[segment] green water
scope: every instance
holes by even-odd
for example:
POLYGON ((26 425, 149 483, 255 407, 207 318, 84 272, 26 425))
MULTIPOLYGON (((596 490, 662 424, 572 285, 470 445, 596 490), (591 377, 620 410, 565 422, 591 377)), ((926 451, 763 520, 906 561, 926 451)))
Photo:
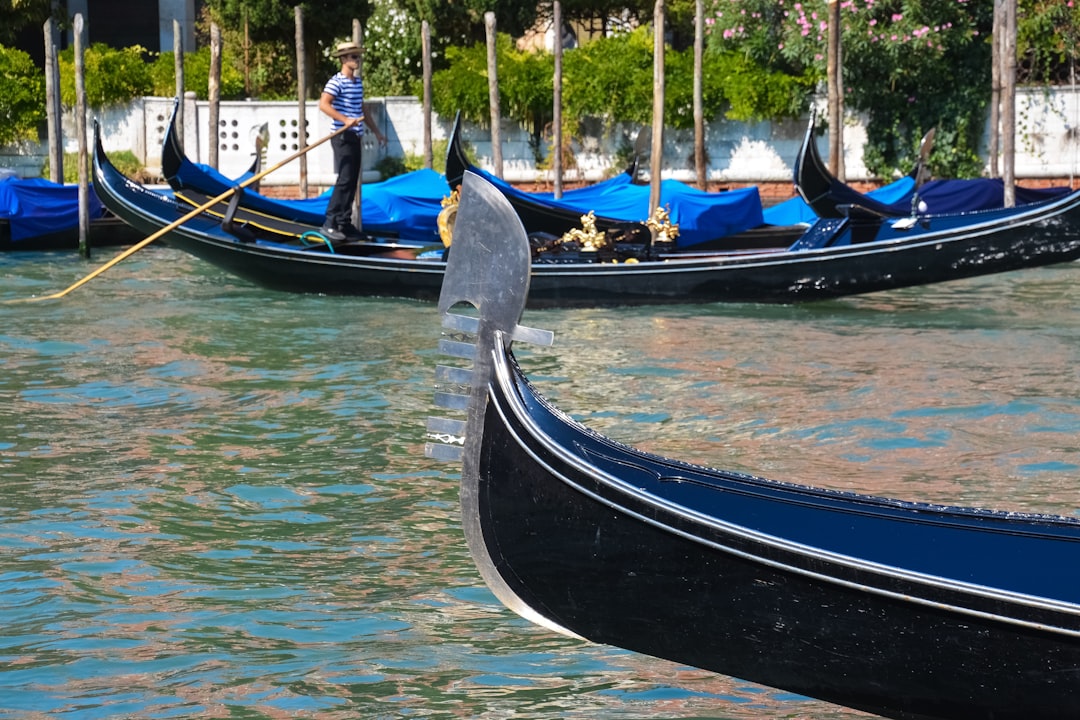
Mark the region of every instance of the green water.
MULTIPOLYGON (((457 516, 457 469, 423 457, 424 419, 430 412, 439 323, 433 305, 408 301, 287 295, 260 290, 173 250, 151 246, 62 300, 0 307, 0 717, 475 718, 857 718, 860 714, 722 676, 550 634, 503 609, 484 587, 465 548, 457 516)), ((1074 514, 1080 506, 1080 267, 1069 265, 803 307, 723 306, 529 312, 524 323, 556 331, 553 349, 520 348, 525 369, 562 408, 618 440, 691 460, 784 479, 910 498, 1074 514)), ((93 268, 72 253, 0 256, 0 300, 60 291, 93 268)))

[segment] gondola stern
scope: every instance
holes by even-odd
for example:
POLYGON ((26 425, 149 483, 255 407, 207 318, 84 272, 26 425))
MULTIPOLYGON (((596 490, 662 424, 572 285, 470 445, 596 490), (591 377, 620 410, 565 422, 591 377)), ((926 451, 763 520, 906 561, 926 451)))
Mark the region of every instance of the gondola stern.
POLYGON ((181 145, 181 132, 177 125, 181 99, 174 99, 173 111, 163 140, 161 158, 161 172, 166 181, 175 189, 179 189, 179 176, 181 168, 186 158, 181 145))
POLYGON ((464 174, 469 170, 469 164, 462 143, 462 127, 463 121, 461 112, 459 109, 456 114, 447 148, 447 153, 445 167, 445 177, 452 190, 462 183, 464 174))

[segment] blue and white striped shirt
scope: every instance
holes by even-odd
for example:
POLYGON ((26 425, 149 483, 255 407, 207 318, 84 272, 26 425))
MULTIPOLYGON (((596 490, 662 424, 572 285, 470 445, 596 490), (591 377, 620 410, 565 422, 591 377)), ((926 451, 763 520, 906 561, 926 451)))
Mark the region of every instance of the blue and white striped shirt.
MULTIPOLYGON (((331 104, 339 112, 348 117, 360 117, 363 112, 363 83, 359 76, 349 78, 339 71, 325 85, 323 92, 333 97, 331 104)), ((363 135, 364 122, 363 121, 349 130, 355 132, 359 135, 363 135)), ((333 118, 332 123, 332 129, 336 131, 343 127, 343 123, 333 118)))

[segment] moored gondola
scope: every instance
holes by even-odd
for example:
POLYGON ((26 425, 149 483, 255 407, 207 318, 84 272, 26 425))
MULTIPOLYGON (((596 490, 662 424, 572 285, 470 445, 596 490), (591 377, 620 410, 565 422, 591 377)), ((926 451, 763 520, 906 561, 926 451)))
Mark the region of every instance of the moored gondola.
MULTIPOLYGON (((24 178, 11 177, 0 180, 0 251, 78 250, 80 240, 78 186, 73 184, 59 184, 40 178, 24 178)), ((104 209, 91 184, 88 193, 88 243, 91 248, 132 244, 141 239, 133 228, 104 209)))
POLYGON ((461 512, 465 538, 481 575, 501 602, 528 619, 549 629, 893 718, 986 719, 1054 719, 1073 716, 1080 704, 1080 576, 1069 570, 1080 564, 1080 522, 1073 518, 936 505, 830 490, 701 467, 635 449, 604 437, 566 416, 537 392, 511 354, 512 342, 550 343, 551 334, 519 325, 529 294, 531 257, 525 232, 496 189, 467 177, 455 241, 438 305, 447 334, 439 350, 456 359, 436 370, 436 405, 464 416, 428 420, 428 456, 461 463, 461 512))
MULTIPOLYGON (((536 249, 529 302, 534 306, 595 306, 746 301, 755 302, 795 303, 956 279, 1071 260, 1080 256, 1080 191, 1062 199, 1016 209, 937 216, 910 223, 907 218, 863 216, 818 221, 788 251, 743 253, 666 251, 660 246, 601 235, 536 249)), ((265 287, 286 291, 436 299, 445 267, 442 243, 434 253, 418 254, 421 248, 390 242, 350 243, 338 246, 295 238, 286 243, 265 236, 259 228, 205 213, 172 228, 191 208, 136 184, 115 170, 97 142, 94 157, 94 184, 108 209, 147 235, 169 228, 161 240, 265 287)))
MULTIPOLYGON (((923 138, 919 161, 911 174, 913 181, 910 194, 884 201, 871 194, 861 193, 839 179, 831 172, 818 151, 816 140, 815 114, 812 113, 794 169, 795 188, 803 200, 819 218, 844 218, 853 211, 893 217, 907 215, 913 218, 1000 209, 1004 207, 1004 185, 1001 178, 988 178, 929 180, 928 157, 933 131, 923 138)), ((1069 187, 1028 188, 1017 185, 1014 189, 1015 205, 1022 206, 1062 198, 1070 193, 1069 187)))
MULTIPOLYGON (((582 214, 593 213, 592 221, 599 231, 624 231, 633 226, 643 226, 651 219, 649 186, 635 183, 633 167, 615 177, 587 187, 568 191, 558 200, 549 194, 525 192, 474 166, 469 160, 464 150, 462 121, 459 113, 453 126, 447 149, 446 177, 450 187, 457 188, 466 172, 480 175, 500 189, 514 208, 529 235, 545 234, 557 237, 581 226, 582 214)), ((761 199, 757 187, 742 188, 718 193, 703 192, 676 180, 668 179, 661 183, 659 205, 679 228, 677 247, 699 251, 722 251, 780 249, 787 247, 806 230, 801 224, 780 225, 766 224, 761 199)))

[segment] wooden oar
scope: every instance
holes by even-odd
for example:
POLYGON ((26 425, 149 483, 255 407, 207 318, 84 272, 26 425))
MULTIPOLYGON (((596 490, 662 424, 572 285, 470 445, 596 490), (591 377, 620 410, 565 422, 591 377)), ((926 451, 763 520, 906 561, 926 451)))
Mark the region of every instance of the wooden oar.
POLYGON ((32 302, 60 298, 88 282, 157 239, 230 196, 239 189, 245 188, 278 169, 345 131, 349 127, 344 127, 301 149, 269 168, 256 174, 192 210, 184 216, 162 228, 143 240, 132 246, 67 288, 59 292, 39 297, 3 301, 7 304, 22 302, 32 302))

